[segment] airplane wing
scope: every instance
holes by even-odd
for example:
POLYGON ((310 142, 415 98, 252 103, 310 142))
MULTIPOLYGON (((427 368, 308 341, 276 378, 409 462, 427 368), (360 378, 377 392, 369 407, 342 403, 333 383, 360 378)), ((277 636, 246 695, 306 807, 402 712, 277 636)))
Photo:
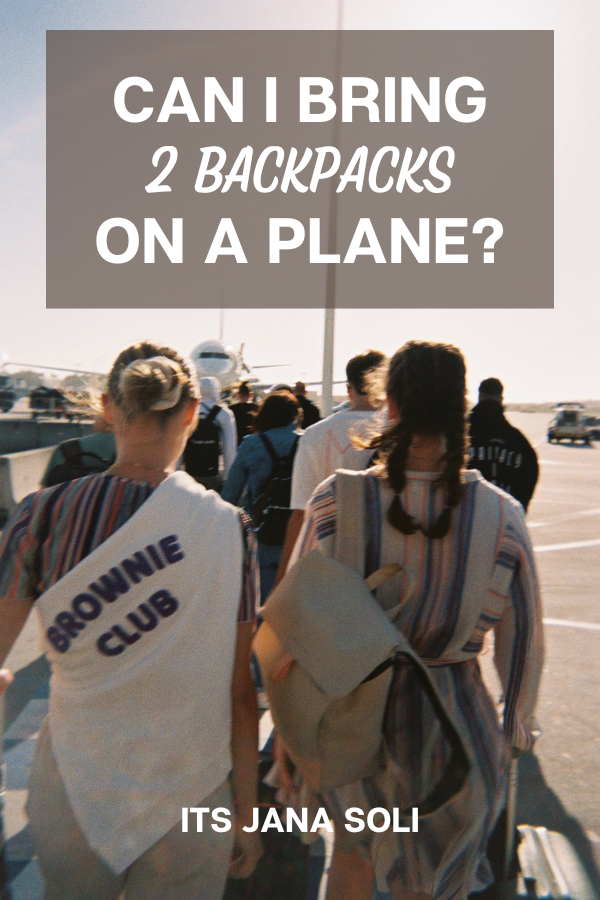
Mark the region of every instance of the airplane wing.
POLYGON ((74 367, 68 368, 27 363, 23 363, 10 360, 6 360, 3 365, 6 366, 19 366, 31 369, 41 369, 45 370, 67 372, 77 374, 94 375, 104 377, 108 373, 103 373, 73 368, 74 367))

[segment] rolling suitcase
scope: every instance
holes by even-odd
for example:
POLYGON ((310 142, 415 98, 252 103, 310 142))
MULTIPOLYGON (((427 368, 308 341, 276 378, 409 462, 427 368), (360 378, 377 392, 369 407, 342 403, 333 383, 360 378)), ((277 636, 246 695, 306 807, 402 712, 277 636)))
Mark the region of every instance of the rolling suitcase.
MULTIPOLYGON (((577 852, 565 835, 543 827, 524 824, 517 826, 518 842, 517 852, 518 870, 516 881, 516 896, 521 900, 600 900, 599 896, 579 858, 577 852)), ((509 884, 509 872, 514 848, 517 787, 517 760, 513 759, 511 763, 507 801, 507 837, 504 878, 505 884, 509 884)))
POLYGON ((521 837, 518 849, 520 872, 517 878, 517 894, 519 898, 536 898, 536 900, 598 900, 598 896, 570 841, 562 834, 540 826, 520 825, 518 831, 521 837))
MULTIPOLYGON (((541 826, 516 825, 517 777, 517 758, 510 763, 506 808, 498 823, 488 849, 488 854, 496 880, 494 884, 481 893, 470 894, 469 900, 554 900, 600 900, 600 896, 594 887, 573 846, 564 835, 541 826), (495 845, 490 855, 492 841, 495 845), (500 841, 504 846, 497 848, 500 841)), ((389 900, 389 895, 374 890, 373 900, 389 900)))

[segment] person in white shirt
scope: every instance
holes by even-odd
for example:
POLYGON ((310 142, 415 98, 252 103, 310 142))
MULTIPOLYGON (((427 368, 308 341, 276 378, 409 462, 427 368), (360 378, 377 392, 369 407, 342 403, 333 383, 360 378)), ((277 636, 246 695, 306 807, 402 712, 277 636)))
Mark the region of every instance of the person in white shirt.
POLYGON ((351 408, 335 413, 308 428, 300 440, 294 463, 291 496, 292 515, 289 520, 283 554, 277 580, 283 576, 297 538, 300 532, 306 507, 315 488, 338 469, 362 470, 368 466, 373 450, 357 448, 352 438, 367 437, 380 405, 368 389, 367 375, 385 363, 385 356, 378 351, 368 350, 350 359, 346 367, 348 397, 351 408))

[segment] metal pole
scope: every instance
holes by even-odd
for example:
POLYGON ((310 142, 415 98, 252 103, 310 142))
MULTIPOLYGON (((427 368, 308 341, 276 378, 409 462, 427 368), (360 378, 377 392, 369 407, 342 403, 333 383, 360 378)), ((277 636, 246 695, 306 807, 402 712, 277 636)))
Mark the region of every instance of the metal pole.
MULTIPOLYGON (((332 413, 333 405, 333 374, 334 352, 335 307, 327 305, 325 309, 324 334, 323 366, 322 383, 322 413, 325 418, 332 413)), ((335 277, 333 277, 334 284, 333 291, 335 291, 335 277)))
MULTIPOLYGON (((325 309, 323 362, 322 379, 322 411, 324 416, 330 415, 333 407, 333 374, 334 352, 335 314, 336 280, 337 263, 327 263, 325 309)), ((336 90, 336 97, 340 97, 341 71, 341 50, 343 23, 343 0, 338 0, 334 82, 336 90)), ((337 239, 337 194, 333 178, 330 189, 330 207, 328 237, 328 254, 336 253, 337 239)), ((339 117, 336 113, 334 121, 333 146, 339 149, 340 139, 339 117)))

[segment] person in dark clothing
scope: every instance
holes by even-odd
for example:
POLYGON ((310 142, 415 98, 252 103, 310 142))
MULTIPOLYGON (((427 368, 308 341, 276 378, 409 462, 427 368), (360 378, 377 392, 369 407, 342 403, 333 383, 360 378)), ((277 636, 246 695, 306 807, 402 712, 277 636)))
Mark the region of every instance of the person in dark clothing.
POLYGON ((318 408, 306 395, 306 385, 299 380, 295 385, 293 392, 300 407, 302 412, 302 427, 305 429, 321 420, 321 416, 318 408))
POLYGON ((238 389, 238 401, 229 407, 234 416, 236 425, 237 435, 237 442, 239 448, 244 437, 252 432, 252 425, 254 416, 259 407, 252 400, 252 395, 247 382, 242 382, 238 389))
POLYGON ((488 378, 481 382, 479 389, 479 401, 469 415, 470 450, 468 468, 479 470, 484 478, 512 495, 527 509, 534 492, 539 475, 538 459, 534 449, 522 432, 510 424, 504 415, 503 398, 503 385, 498 378, 488 378))
MULTIPOLYGON (((222 495, 226 501, 236 506, 243 501, 244 507, 250 516, 254 517, 261 499, 274 472, 274 461, 270 450, 278 458, 282 460, 295 452, 298 437, 297 426, 300 408, 290 392, 273 392, 263 401, 253 423, 254 433, 248 436, 241 444, 228 476, 222 495)), ((273 587, 283 548, 281 544, 264 543, 257 532, 259 552, 261 595, 263 603, 273 587)), ((285 523, 282 530, 282 544, 285 531, 285 523)), ((289 495, 285 505, 289 507, 289 495)))

